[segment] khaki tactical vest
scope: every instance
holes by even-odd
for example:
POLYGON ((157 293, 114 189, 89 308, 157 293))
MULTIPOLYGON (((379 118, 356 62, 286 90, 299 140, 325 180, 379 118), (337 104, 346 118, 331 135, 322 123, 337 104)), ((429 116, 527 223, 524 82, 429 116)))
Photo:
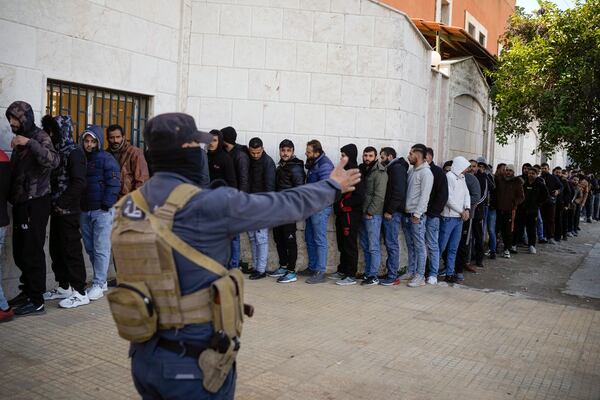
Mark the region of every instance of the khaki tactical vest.
POLYGON ((189 184, 181 184, 172 191, 163 205, 152 210, 138 189, 117 203, 112 233, 112 247, 117 269, 117 287, 108 294, 109 305, 120 336, 134 343, 144 342, 153 337, 157 330, 179 328, 189 324, 212 322, 216 333, 221 331, 232 339, 241 336, 244 311, 251 317, 252 307, 243 304, 244 279, 239 269, 228 270, 216 261, 187 244, 172 232, 173 220, 177 211, 184 207, 191 198, 201 190, 197 187, 189 184), (177 252, 198 266, 220 276, 210 287, 182 296, 173 251, 177 252), (129 197, 133 202, 125 202, 129 197))

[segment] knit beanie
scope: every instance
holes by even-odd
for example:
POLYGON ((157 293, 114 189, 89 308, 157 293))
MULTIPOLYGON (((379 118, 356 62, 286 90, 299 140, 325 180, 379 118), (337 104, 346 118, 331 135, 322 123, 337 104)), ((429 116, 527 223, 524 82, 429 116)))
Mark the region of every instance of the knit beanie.
POLYGON ((235 145, 236 144, 237 134, 236 130, 233 127, 229 126, 222 129, 221 128, 221 132, 223 136, 223 141, 229 144, 235 145))

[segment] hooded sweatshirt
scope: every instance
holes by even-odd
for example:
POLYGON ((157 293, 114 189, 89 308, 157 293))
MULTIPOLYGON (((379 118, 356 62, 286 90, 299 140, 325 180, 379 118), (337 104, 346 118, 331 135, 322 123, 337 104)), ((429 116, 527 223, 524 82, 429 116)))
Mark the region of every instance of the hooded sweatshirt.
POLYGON ((419 218, 426 212, 432 189, 434 180, 429 164, 427 162, 423 162, 420 166, 411 168, 408 174, 408 182, 406 202, 406 213, 419 218))
POLYGON ((70 116, 58 116, 54 118, 54 125, 49 127, 52 132, 52 141, 60 156, 60 163, 58 167, 52 171, 51 179, 53 214, 58 215, 79 214, 81 210, 80 206, 81 196, 86 184, 86 174, 87 164, 85 155, 83 149, 75 144, 73 137, 73 128, 72 121, 70 116))
POLYGON ((223 148, 223 137, 221 132, 217 133, 218 141, 218 146, 216 150, 212 151, 208 151, 208 163, 210 179, 211 182, 219 179, 225 181, 229 187, 237 188, 238 186, 234 163, 233 159, 223 148))
POLYGON ((451 170, 446 173, 448 184, 448 200, 442 212, 442 217, 458 218, 461 217, 461 213, 471 208, 471 199, 463 171, 471 165, 466 158, 459 156, 453 159, 451 170))
POLYGON ((11 116, 17 119, 21 124, 20 132, 16 133, 30 139, 26 146, 17 146, 13 151, 11 157, 11 186, 9 200, 14 205, 26 202, 26 201, 48 195, 51 191, 50 180, 51 171, 59 165, 60 158, 53 145, 49 135, 34 124, 34 112, 28 103, 21 101, 16 101, 9 106, 6 111, 7 119, 11 116))
MULTIPOLYGON (((348 214, 353 213, 358 214, 362 214, 362 205, 364 201, 364 180, 361 180, 356 186, 354 191, 343 194, 341 199, 334 204, 334 211, 337 217, 343 217, 342 220, 349 226, 351 222, 351 218, 349 218, 348 214)), ((349 144, 342 147, 340 151, 347 155, 348 161, 344 169, 346 170, 359 168, 357 162, 358 150, 355 144, 349 144)))
POLYGON ((116 203, 121 186, 120 183, 120 171, 119 166, 113 156, 103 150, 103 140, 102 127, 95 125, 91 125, 86 128, 81 137, 82 144, 87 136, 91 136, 98 141, 98 145, 91 153, 85 152, 87 161, 86 186, 81 199, 81 207, 82 211, 91 211, 100 209, 107 211, 116 203))

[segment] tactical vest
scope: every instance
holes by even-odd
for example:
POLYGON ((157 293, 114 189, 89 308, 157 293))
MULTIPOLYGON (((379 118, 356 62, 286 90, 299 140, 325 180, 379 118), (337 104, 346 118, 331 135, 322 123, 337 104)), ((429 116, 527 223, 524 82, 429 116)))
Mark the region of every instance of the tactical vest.
POLYGON ((251 316, 251 307, 243 304, 244 278, 238 269, 228 270, 216 261, 187 244, 172 232, 174 215, 201 189, 189 184, 181 184, 172 191, 163 205, 152 211, 139 190, 134 191, 117 204, 112 233, 112 247, 117 269, 117 288, 111 291, 107 297, 120 337, 135 343, 145 342, 154 336, 157 330, 179 328, 189 324, 212 322, 215 332, 224 332, 231 340, 241 336, 244 311, 251 316), (221 276, 210 287, 183 296, 181 292, 173 251, 178 253, 202 268, 221 276), (129 197, 133 202, 125 202, 129 197))

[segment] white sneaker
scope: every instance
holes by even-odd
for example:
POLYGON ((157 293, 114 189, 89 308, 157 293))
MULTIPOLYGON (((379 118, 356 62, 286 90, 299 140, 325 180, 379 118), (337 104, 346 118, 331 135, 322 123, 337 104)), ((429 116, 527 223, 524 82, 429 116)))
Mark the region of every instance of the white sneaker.
POLYGON ((528 250, 529 254, 536 254, 537 252, 535 247, 533 246, 529 246, 529 249, 528 250))
POLYGON ((59 307, 64 308, 75 308, 80 306, 90 304, 90 299, 87 294, 82 295, 78 292, 74 290, 72 295, 68 298, 64 299, 59 302, 59 307))
POLYGON ((427 280, 427 284, 433 285, 437 285, 437 277, 433 276, 429 276, 427 280))
POLYGON ((511 255, 509 250, 505 250, 503 254, 503 257, 508 259, 511 258, 511 255))
POLYGON ((413 278, 408 284, 409 287, 416 287, 423 286, 425 285, 425 281, 424 277, 415 274, 413 278))
POLYGON ((102 291, 104 292, 108 291, 108 286, 106 281, 102 286, 102 291))
POLYGON ((104 295, 103 287, 95 284, 86 290, 86 293, 89 298, 89 300, 97 300, 103 297, 104 295))
POLYGON ((407 281, 412 279, 414 275, 414 274, 408 272, 402 275, 397 279, 400 279, 402 281, 407 281))
POLYGON ((69 297, 73 294, 73 291, 70 285, 68 289, 64 289, 59 286, 57 286, 57 287, 43 294, 43 299, 46 300, 65 299, 69 297))

